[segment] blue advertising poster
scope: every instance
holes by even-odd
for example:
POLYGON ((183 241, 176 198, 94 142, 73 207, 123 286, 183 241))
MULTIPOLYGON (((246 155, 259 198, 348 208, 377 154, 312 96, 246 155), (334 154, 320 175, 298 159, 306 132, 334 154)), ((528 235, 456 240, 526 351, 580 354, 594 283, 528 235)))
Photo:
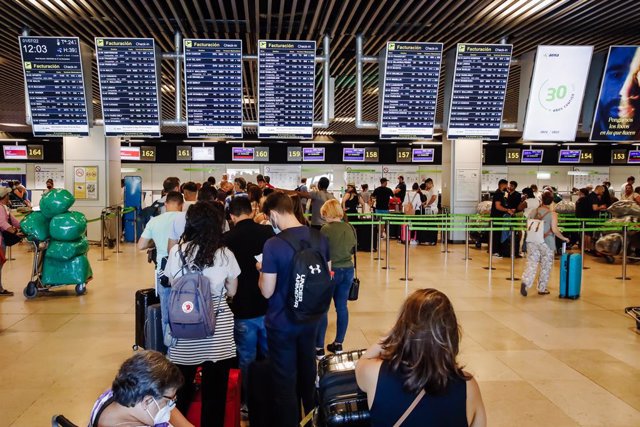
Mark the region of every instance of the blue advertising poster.
POLYGON ((590 138, 591 141, 640 141, 640 46, 610 46, 608 57, 600 90, 590 138))
POLYGON ((184 53, 187 123, 188 138, 201 137, 234 138, 243 138, 242 121, 242 40, 220 40, 186 39, 184 43, 184 53))
POLYGON ((19 37, 20 42, 22 61, 27 93, 32 117, 33 136, 87 136, 89 132, 89 126, 79 38, 75 37, 29 37, 19 37))
POLYGON ((313 138, 314 94, 315 86, 315 63, 316 41, 282 41, 260 40, 258 44, 258 134, 259 138, 290 138, 309 139, 313 138))

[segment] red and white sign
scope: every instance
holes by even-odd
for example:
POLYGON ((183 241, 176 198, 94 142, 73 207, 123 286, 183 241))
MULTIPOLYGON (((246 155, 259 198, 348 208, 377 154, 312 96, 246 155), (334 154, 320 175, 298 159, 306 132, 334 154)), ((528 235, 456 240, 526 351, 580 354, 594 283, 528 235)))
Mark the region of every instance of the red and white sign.
POLYGON ((3 145, 4 157, 5 160, 27 160, 28 156, 27 147, 25 146, 9 146, 5 145, 4 147, 3 145))
POLYGON ((134 147, 128 146, 126 147, 121 147, 120 152, 120 154, 121 160, 138 161, 140 161, 140 147, 134 147))

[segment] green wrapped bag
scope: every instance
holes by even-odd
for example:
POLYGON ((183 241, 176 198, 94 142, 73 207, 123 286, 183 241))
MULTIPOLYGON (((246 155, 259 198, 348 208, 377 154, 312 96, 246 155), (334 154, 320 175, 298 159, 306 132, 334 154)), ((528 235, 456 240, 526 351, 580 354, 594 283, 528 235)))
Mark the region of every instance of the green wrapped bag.
POLYGON ((24 217, 20 223, 21 230, 26 234, 29 240, 34 241, 43 241, 49 238, 49 219, 39 211, 35 211, 24 217))
POLYGON ((89 243, 86 237, 84 237, 79 240, 68 242, 53 240, 49 243, 45 256, 56 260, 67 261, 79 256, 84 255, 89 251, 89 243))
POLYGON ((66 261, 62 261, 45 256, 42 277, 42 282, 46 285, 65 285, 86 283, 88 279, 92 276, 92 270, 86 255, 82 255, 66 261))
POLYGON ((57 215, 67 212, 75 202, 75 198, 70 192, 65 189, 53 189, 42 196, 40 203, 40 210, 47 218, 51 218, 57 215))
POLYGON ((68 241, 66 242, 78 240, 83 237, 86 231, 87 223, 85 215, 79 212, 74 211, 57 215, 52 218, 49 225, 49 231, 50 235, 53 240, 68 241))

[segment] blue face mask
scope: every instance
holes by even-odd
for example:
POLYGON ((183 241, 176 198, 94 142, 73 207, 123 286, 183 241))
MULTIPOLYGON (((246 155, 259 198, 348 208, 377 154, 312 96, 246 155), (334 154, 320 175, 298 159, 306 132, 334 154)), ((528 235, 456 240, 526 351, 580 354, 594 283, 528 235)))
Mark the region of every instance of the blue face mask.
POLYGON ((280 233, 282 231, 275 225, 275 223, 271 216, 270 218, 270 222, 272 226, 273 230, 276 235, 280 233))

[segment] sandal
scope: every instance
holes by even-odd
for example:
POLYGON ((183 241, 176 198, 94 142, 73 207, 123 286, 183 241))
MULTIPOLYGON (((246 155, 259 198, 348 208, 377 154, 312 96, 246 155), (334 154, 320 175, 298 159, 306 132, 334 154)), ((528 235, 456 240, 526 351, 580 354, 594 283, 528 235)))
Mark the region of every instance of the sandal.
POLYGON ((14 296, 14 292, 3 289, 4 290, 0 291, 0 296, 14 296))
POLYGON ((550 294, 550 291, 548 290, 544 290, 542 291, 538 291, 538 294, 541 295, 546 295, 550 294))

